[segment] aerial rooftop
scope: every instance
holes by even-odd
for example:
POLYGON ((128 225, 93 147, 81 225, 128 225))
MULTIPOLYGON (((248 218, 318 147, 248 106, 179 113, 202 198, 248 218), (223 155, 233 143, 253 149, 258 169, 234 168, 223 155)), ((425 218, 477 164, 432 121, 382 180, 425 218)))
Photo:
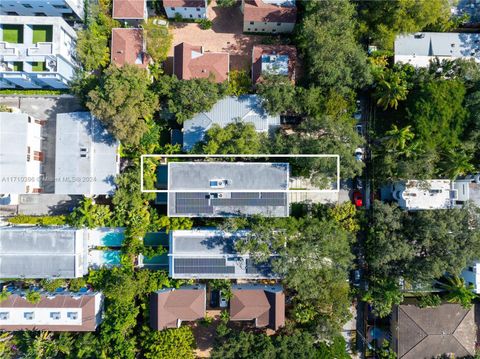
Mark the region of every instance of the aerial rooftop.
POLYGON ((128 19, 144 19, 146 11, 146 0, 113 0, 113 11, 112 18, 121 20, 128 19))
POLYGON ((225 52, 204 52, 203 47, 201 46, 195 46, 184 42, 175 46, 174 51, 173 73, 180 79, 188 80, 195 78, 209 78, 213 77, 213 81, 220 83, 228 80, 229 68, 229 54, 225 52))
POLYGON ((214 229, 200 229, 198 230, 174 230, 170 232, 169 257, 169 274, 172 278, 189 279, 263 279, 277 278, 271 270, 271 266, 267 263, 263 264, 256 264, 250 259, 248 254, 242 255, 235 250, 235 242, 247 236, 249 231, 241 231, 230 233, 214 229))
POLYGON ((453 204, 457 197, 457 191, 452 188, 452 184, 450 180, 427 180, 425 181, 409 180, 410 181, 398 182, 393 185, 392 190, 393 198, 398 202, 399 206, 408 210, 442 209, 452 208, 453 204))
POLYGON ((297 13, 295 1, 281 0, 243 0, 244 21, 280 23, 295 23, 297 13))
POLYGON ((168 193, 168 216, 206 217, 226 217, 231 216, 261 214, 265 216, 284 217, 289 215, 288 197, 286 192, 280 192, 288 190, 290 168, 288 163, 230 162, 168 162, 167 167, 168 175, 168 190, 173 191, 168 193))
POLYGON ((429 65, 429 61, 437 57, 441 60, 446 59, 454 60, 458 58, 473 59, 477 62, 480 62, 480 33, 447 33, 421 32, 421 33, 398 35, 395 41, 395 62, 409 63, 417 67, 425 67, 429 65))
POLYGON ((88 112, 74 112, 57 114, 57 119, 55 167, 55 194, 62 194, 105 195, 114 193, 115 185, 114 180, 119 171, 119 157, 118 153, 119 143, 106 129, 99 120, 95 118, 88 112))
POLYGON ((183 144, 184 150, 191 150, 196 143, 203 140, 206 132, 215 124, 223 128, 229 124, 238 121, 253 124, 257 132, 267 132, 280 126, 280 116, 273 116, 268 114, 263 108, 261 98, 256 95, 245 95, 238 97, 229 96, 220 100, 207 112, 201 112, 191 119, 184 122, 183 135, 183 144))
POLYGON ((276 74, 288 76, 291 80, 295 80, 295 71, 297 56, 296 48, 292 46, 282 45, 254 45, 252 52, 252 81, 255 83, 260 80, 261 76, 267 74, 276 74))
POLYGON ((145 46, 143 34, 143 29, 133 28, 112 28, 111 53, 111 62, 119 66, 126 64, 136 65, 145 69, 148 66, 150 58, 145 51, 145 46))
POLYGON ((87 234, 83 229, 42 227, 8 227, 0 227, 0 278, 74 278, 81 277, 88 273, 87 248, 87 234))

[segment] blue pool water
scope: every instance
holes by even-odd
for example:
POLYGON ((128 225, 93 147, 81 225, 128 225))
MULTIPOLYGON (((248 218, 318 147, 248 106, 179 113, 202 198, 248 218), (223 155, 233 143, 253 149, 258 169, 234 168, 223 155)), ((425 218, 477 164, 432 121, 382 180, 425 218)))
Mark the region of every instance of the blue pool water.
POLYGON ((102 258, 104 266, 105 265, 110 265, 114 266, 116 265, 120 265, 120 251, 103 251, 102 258))
POLYGON ((109 232, 102 237, 101 241, 101 245, 111 247, 120 247, 122 244, 125 237, 123 232, 109 232))

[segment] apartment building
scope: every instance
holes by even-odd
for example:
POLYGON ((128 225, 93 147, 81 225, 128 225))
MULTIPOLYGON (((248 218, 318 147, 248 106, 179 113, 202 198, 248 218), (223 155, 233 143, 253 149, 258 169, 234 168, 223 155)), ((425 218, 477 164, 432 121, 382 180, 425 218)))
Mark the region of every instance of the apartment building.
POLYGON ((47 0, 49 1, 41 0, 2 0, 0 3, 0 15, 19 16, 44 16, 52 17, 59 16, 68 21, 73 20, 84 21, 84 0, 47 0))
POLYGON ((0 20, 0 88, 42 89, 40 88, 65 89, 69 87, 69 82, 73 77, 77 64, 75 59, 76 31, 60 17, 22 16, 15 16, 1 15, 0 20))

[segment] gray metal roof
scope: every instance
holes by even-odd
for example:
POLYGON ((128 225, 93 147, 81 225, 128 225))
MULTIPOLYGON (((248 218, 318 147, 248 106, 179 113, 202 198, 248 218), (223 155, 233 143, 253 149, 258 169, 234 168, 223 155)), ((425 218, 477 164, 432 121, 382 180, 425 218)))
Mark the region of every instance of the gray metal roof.
POLYGON ((236 121, 240 121, 253 124, 258 132, 266 132, 271 128, 280 125, 280 117, 270 115, 263 109, 260 96, 254 95, 243 95, 245 96, 235 97, 230 96, 222 99, 217 102, 210 111, 197 114, 193 119, 184 122, 183 146, 185 150, 191 150, 196 143, 202 140, 206 132, 213 124, 217 124, 223 128, 227 125, 236 121))
POLYGON ((80 277, 86 274, 88 270, 87 255, 87 243, 84 231, 72 228, 32 227, 0 227, 0 278, 71 278, 80 277))
POLYGON ((480 53, 478 52, 480 48, 480 34, 476 33, 444 33, 424 32, 420 33, 401 35, 397 36, 395 43, 395 55, 437 56, 442 57, 474 57, 480 60, 480 53))
POLYGON ((27 173, 27 142, 28 114, 16 113, 0 112, 0 194, 13 193, 25 193, 25 182, 19 181, 13 181, 8 178, 25 178, 27 173))
POLYGON ((169 259, 169 273, 172 278, 182 278, 187 279, 191 278, 204 279, 224 278, 237 279, 250 279, 277 278, 272 272, 270 264, 266 263, 262 264, 256 264, 250 259, 248 255, 241 255, 235 249, 235 241, 248 235, 249 231, 239 231, 232 233, 228 233, 214 229, 202 229, 200 230, 175 230, 170 232, 169 259))
POLYGON ((201 162, 170 162, 168 166, 168 189, 173 192, 168 193, 168 216, 205 217, 223 217, 260 214, 273 217, 285 217, 289 215, 288 197, 286 192, 268 192, 274 190, 287 190, 289 178, 289 163, 201 162))
POLYGON ((55 178, 55 194, 78 194, 89 195, 112 194, 115 188, 114 179, 119 172, 118 155, 118 142, 106 129, 100 121, 96 119, 88 111, 57 114, 55 178))

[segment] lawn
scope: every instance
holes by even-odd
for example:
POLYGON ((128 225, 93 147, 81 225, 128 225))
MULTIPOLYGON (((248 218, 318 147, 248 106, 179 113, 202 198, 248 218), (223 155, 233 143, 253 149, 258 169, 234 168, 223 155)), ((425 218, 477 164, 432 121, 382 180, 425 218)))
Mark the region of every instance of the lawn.
POLYGON ((23 62, 14 62, 13 65, 13 70, 16 71, 23 71, 23 62))
POLYGON ((33 37, 32 41, 35 45, 39 42, 52 42, 52 38, 53 30, 51 25, 35 25, 33 26, 32 27, 33 33, 33 37))
POLYGON ((37 72, 46 71, 46 63, 44 62, 31 62, 32 70, 33 72, 37 72))
POLYGON ((2 25, 3 34, 2 41, 4 41, 10 43, 23 43, 23 26, 21 25, 10 25, 4 24, 6 25, 2 25))

